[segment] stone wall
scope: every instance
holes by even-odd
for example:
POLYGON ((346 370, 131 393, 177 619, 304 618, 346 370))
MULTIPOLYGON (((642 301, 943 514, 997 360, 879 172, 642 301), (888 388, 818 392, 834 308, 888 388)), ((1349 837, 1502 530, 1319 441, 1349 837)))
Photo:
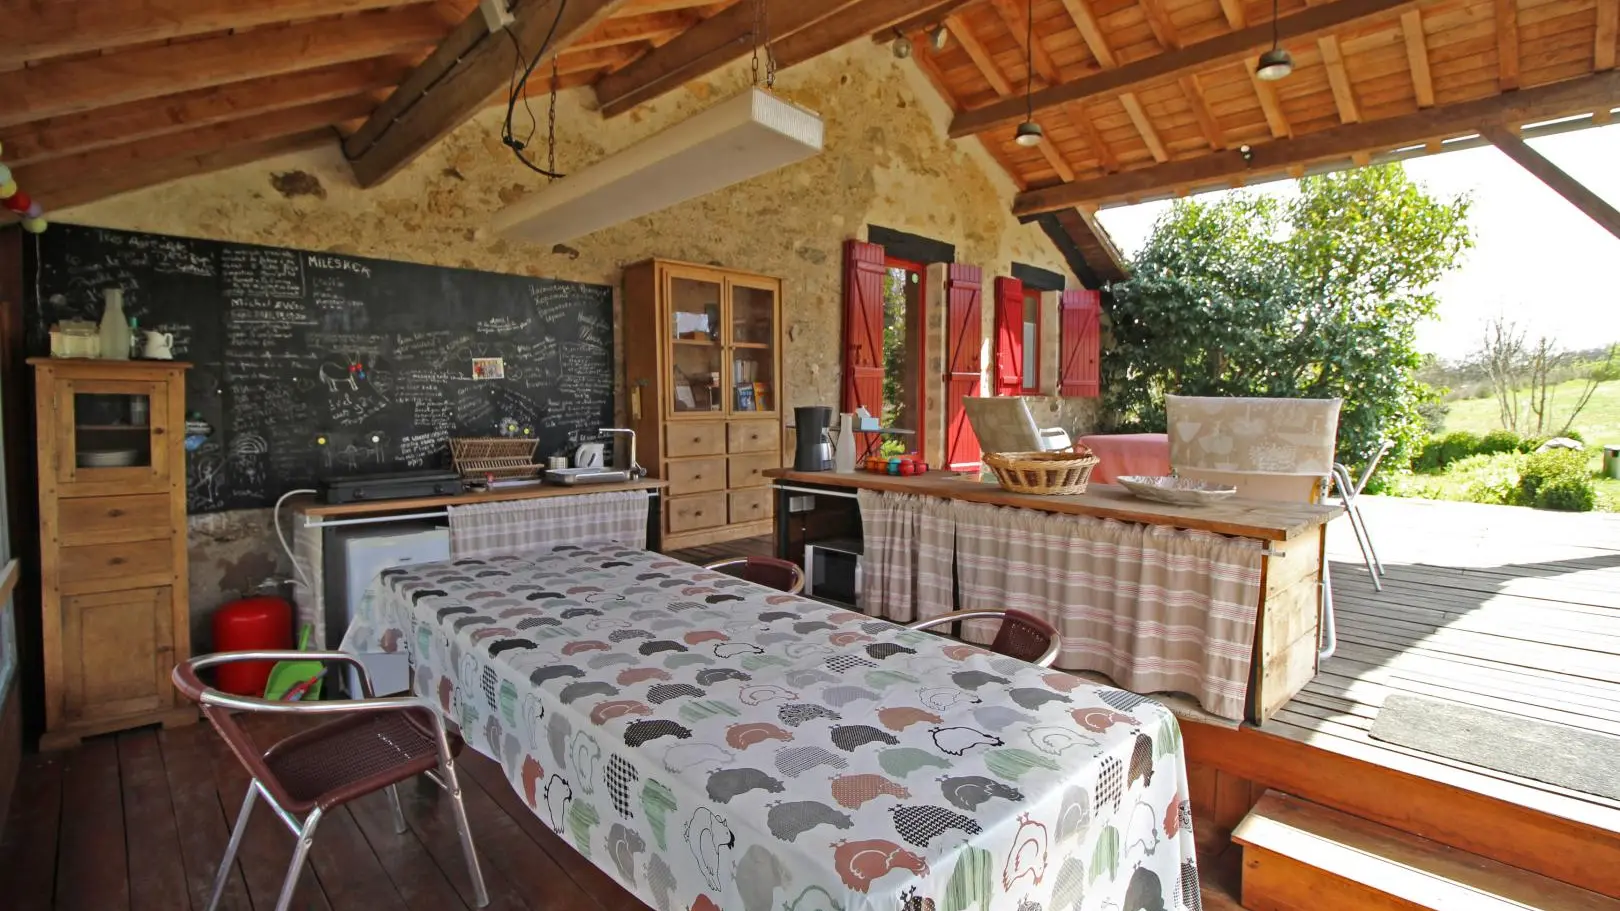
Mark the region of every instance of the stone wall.
MULTIPOLYGON (((547 249, 497 239, 488 227, 494 211, 536 190, 544 179, 519 165, 499 140, 504 106, 488 110, 451 134, 382 187, 361 191, 336 146, 188 179, 60 213, 61 219, 84 224, 309 249, 617 285, 622 266, 654 255, 778 275, 784 282, 784 406, 837 402, 841 353, 841 244, 874 223, 955 244, 958 260, 983 266, 986 278, 985 339, 991 338, 990 282, 1015 260, 1067 273, 1062 257, 1035 225, 1020 225, 1009 213, 1014 186, 977 143, 944 139, 950 112, 912 62, 894 60, 887 47, 864 40, 779 75, 781 94, 822 114, 827 124, 826 151, 807 161, 652 215, 547 249)), ((206 646, 205 617, 215 604, 287 570, 265 510, 192 519, 193 613, 199 647, 206 646)), ((607 122, 591 110, 589 90, 564 92, 558 111, 558 166, 565 171, 586 165, 745 87, 748 67, 739 64, 607 122)), ((545 98, 532 102, 544 136, 545 98)))

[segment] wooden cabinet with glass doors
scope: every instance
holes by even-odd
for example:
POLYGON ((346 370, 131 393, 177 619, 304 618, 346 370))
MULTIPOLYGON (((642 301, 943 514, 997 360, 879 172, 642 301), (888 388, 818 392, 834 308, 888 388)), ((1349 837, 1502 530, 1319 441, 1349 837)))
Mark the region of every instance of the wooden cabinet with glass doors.
POLYGON ((171 361, 125 361, 34 358, 41 553, 41 596, 46 698, 46 729, 39 746, 48 750, 73 746, 84 736, 158 723, 171 726, 196 720, 196 711, 170 683, 171 668, 189 657, 184 381, 187 364, 171 361))
POLYGON ((640 458, 652 475, 669 481, 663 511, 663 540, 666 550, 772 533, 773 502, 763 471, 783 465, 780 399, 781 353, 781 285, 778 279, 750 273, 665 260, 648 260, 627 268, 624 282, 624 331, 630 420, 638 435, 640 458))

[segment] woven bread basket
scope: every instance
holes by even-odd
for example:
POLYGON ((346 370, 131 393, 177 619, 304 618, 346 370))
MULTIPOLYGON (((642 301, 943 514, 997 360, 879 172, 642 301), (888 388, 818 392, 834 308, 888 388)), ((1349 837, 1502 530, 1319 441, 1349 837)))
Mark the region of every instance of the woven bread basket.
POLYGON ((1086 447, 1077 444, 1068 450, 1050 451, 990 453, 984 456, 983 461, 993 472, 1002 488, 1010 492, 1043 495, 1072 495, 1084 493, 1094 469, 1101 461, 1086 447))

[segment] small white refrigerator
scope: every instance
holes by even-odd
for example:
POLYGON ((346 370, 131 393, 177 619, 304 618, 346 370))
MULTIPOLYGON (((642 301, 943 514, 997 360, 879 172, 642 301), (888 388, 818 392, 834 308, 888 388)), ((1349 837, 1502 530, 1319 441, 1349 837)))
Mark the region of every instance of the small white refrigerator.
MULTIPOLYGON (((345 531, 341 536, 342 559, 339 563, 343 577, 335 588, 343 594, 339 605, 328 602, 328 627, 347 631, 368 588, 383 570, 399 566, 448 560, 451 556, 448 528, 413 525, 406 526, 359 528, 345 531), (335 607, 341 610, 341 616, 333 616, 335 607)), ((409 660, 407 654, 402 651, 395 653, 364 653, 359 656, 370 676, 377 696, 410 691, 409 660)), ((361 694, 357 673, 350 669, 347 691, 353 699, 361 694)))

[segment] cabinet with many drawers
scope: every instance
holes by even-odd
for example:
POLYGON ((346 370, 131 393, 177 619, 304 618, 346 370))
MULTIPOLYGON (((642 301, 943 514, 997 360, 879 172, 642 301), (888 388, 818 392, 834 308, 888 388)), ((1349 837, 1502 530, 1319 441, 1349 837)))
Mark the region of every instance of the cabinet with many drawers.
POLYGON ((638 432, 641 459, 652 475, 669 481, 664 508, 663 546, 672 550, 772 532, 773 504, 763 471, 782 466, 780 283, 777 279, 733 270, 655 259, 628 267, 624 280, 626 363, 631 424, 638 432))
POLYGON ((45 750, 72 746, 85 736, 157 723, 172 725, 196 720, 196 711, 169 682, 173 666, 189 657, 188 585, 184 424, 184 362, 35 358, 34 364, 39 477, 41 597, 47 724, 39 745, 45 750))

